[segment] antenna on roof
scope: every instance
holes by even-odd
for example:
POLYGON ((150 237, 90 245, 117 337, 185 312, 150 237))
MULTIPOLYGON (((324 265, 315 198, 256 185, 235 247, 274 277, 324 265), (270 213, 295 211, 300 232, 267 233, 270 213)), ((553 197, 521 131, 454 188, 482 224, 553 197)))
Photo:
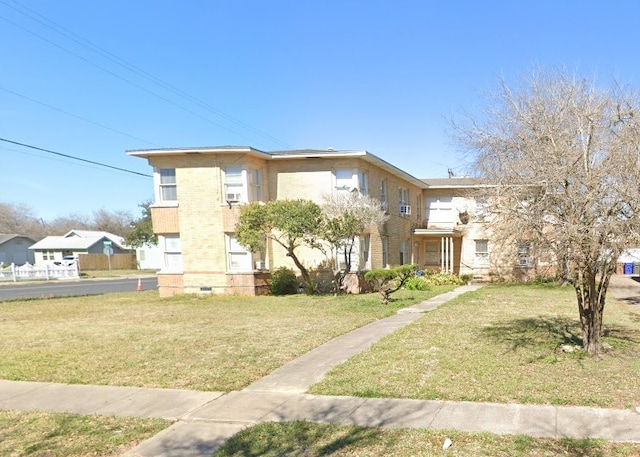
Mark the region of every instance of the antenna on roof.
POLYGON ((448 176, 449 178, 453 178, 455 175, 454 170, 450 168, 446 171, 448 172, 448 176))

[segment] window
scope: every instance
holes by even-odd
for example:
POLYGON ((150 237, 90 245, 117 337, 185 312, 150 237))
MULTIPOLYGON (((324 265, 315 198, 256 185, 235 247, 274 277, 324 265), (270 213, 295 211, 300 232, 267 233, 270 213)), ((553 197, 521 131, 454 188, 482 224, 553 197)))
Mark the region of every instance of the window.
POLYGON ((488 240, 475 240, 475 258, 474 267, 485 267, 489 266, 489 259, 488 240))
POLYGON ((488 214, 488 203, 486 198, 482 197, 476 197, 475 202, 475 213, 477 221, 486 221, 488 214))
POLYGON ((389 263, 388 260, 388 238, 389 237, 386 236, 382 237, 382 266, 383 268, 387 267, 389 263))
POLYGON ((243 175, 243 170, 241 166, 227 166, 225 169, 224 184, 225 200, 228 204, 241 202, 242 201, 246 201, 245 181, 243 175))
POLYGON ((457 215, 453 210, 453 197, 449 196, 442 196, 440 197, 428 198, 426 203, 427 205, 427 218, 430 223, 450 223, 452 224, 456 222, 457 215))
POLYGON ((175 168, 160 168, 159 171, 159 197, 161 202, 177 201, 177 194, 176 175, 175 168))
POLYGON ((164 238, 164 257, 166 269, 172 271, 182 271, 183 269, 182 255, 181 240, 179 235, 166 235, 164 238))
POLYGON ((362 237, 360 237, 359 243, 360 247, 359 256, 359 269, 361 270, 370 269, 370 235, 365 235, 362 237))
POLYGON ((234 272, 248 272, 252 271, 252 254, 247 249, 240 245, 233 234, 226 234, 227 242, 228 270, 234 272))
POLYGON ((380 196, 381 208, 386 212, 388 212, 388 201, 387 184, 386 180, 382 179, 380 182, 380 196))
POLYGON ((42 254, 43 256, 43 260, 54 260, 55 258, 55 251, 48 250, 44 250, 42 254))
POLYGON ((400 188, 399 191, 399 201, 400 215, 405 216, 411 216, 411 207, 409 203, 409 193, 408 189, 400 188))
POLYGON ((425 265, 429 265, 432 266, 436 265, 440 265, 440 248, 439 245, 441 244, 436 241, 427 241, 426 244, 425 261, 425 265))
POLYGON ((403 241, 401 242, 400 243, 400 264, 403 265, 409 263, 409 251, 408 247, 409 245, 408 241, 403 241))
POLYGON ((531 266, 532 262, 531 253, 531 242, 524 242, 519 244, 518 243, 517 252, 517 265, 521 267, 526 267, 531 266))
POLYGON ((351 169, 336 169, 335 172, 335 190, 336 196, 340 195, 344 195, 351 191, 353 186, 353 174, 351 169))
POLYGON ((363 172, 358 172, 357 177, 358 175, 358 190, 360 194, 365 196, 368 195, 368 181, 367 174, 363 172))
POLYGON ((263 201, 262 188, 262 170, 258 169, 252 169, 248 172, 250 195, 250 201, 263 201))

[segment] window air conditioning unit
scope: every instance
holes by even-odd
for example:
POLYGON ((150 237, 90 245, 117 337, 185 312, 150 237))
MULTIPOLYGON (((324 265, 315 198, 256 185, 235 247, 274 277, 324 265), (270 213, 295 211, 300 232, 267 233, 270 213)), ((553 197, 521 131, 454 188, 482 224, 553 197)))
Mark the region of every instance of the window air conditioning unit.
POLYGON ((241 199, 241 194, 239 193, 227 193, 226 196, 226 201, 229 203, 236 203, 240 201, 241 199))
POLYGON ((411 214, 411 206, 409 205, 400 205, 400 214, 403 215, 410 216, 411 214))
POLYGON ((255 262, 256 270, 265 270, 266 268, 266 266, 265 261, 257 261, 255 262))

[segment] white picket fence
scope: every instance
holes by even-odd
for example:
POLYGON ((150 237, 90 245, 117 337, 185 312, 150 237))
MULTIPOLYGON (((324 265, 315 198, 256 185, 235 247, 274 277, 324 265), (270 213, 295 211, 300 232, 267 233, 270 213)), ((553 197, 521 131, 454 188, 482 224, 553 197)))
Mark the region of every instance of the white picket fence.
POLYGON ((54 266, 50 265, 36 266, 27 263, 21 266, 17 266, 12 264, 5 268, 0 268, 0 282, 5 281, 11 281, 15 282, 23 280, 40 280, 63 279, 79 279, 79 272, 77 263, 71 266, 54 266))

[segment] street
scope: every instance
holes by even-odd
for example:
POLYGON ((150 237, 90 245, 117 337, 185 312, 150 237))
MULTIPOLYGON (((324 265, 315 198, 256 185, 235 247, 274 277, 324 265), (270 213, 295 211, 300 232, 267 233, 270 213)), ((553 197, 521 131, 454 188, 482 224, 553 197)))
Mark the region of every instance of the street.
POLYGON ((87 295, 95 295, 119 292, 129 292, 137 291, 139 278, 143 290, 157 290, 157 277, 153 276, 133 277, 111 279, 96 279, 62 280, 42 282, 28 282, 6 283, 0 284, 0 301, 23 298, 33 298, 87 295))

